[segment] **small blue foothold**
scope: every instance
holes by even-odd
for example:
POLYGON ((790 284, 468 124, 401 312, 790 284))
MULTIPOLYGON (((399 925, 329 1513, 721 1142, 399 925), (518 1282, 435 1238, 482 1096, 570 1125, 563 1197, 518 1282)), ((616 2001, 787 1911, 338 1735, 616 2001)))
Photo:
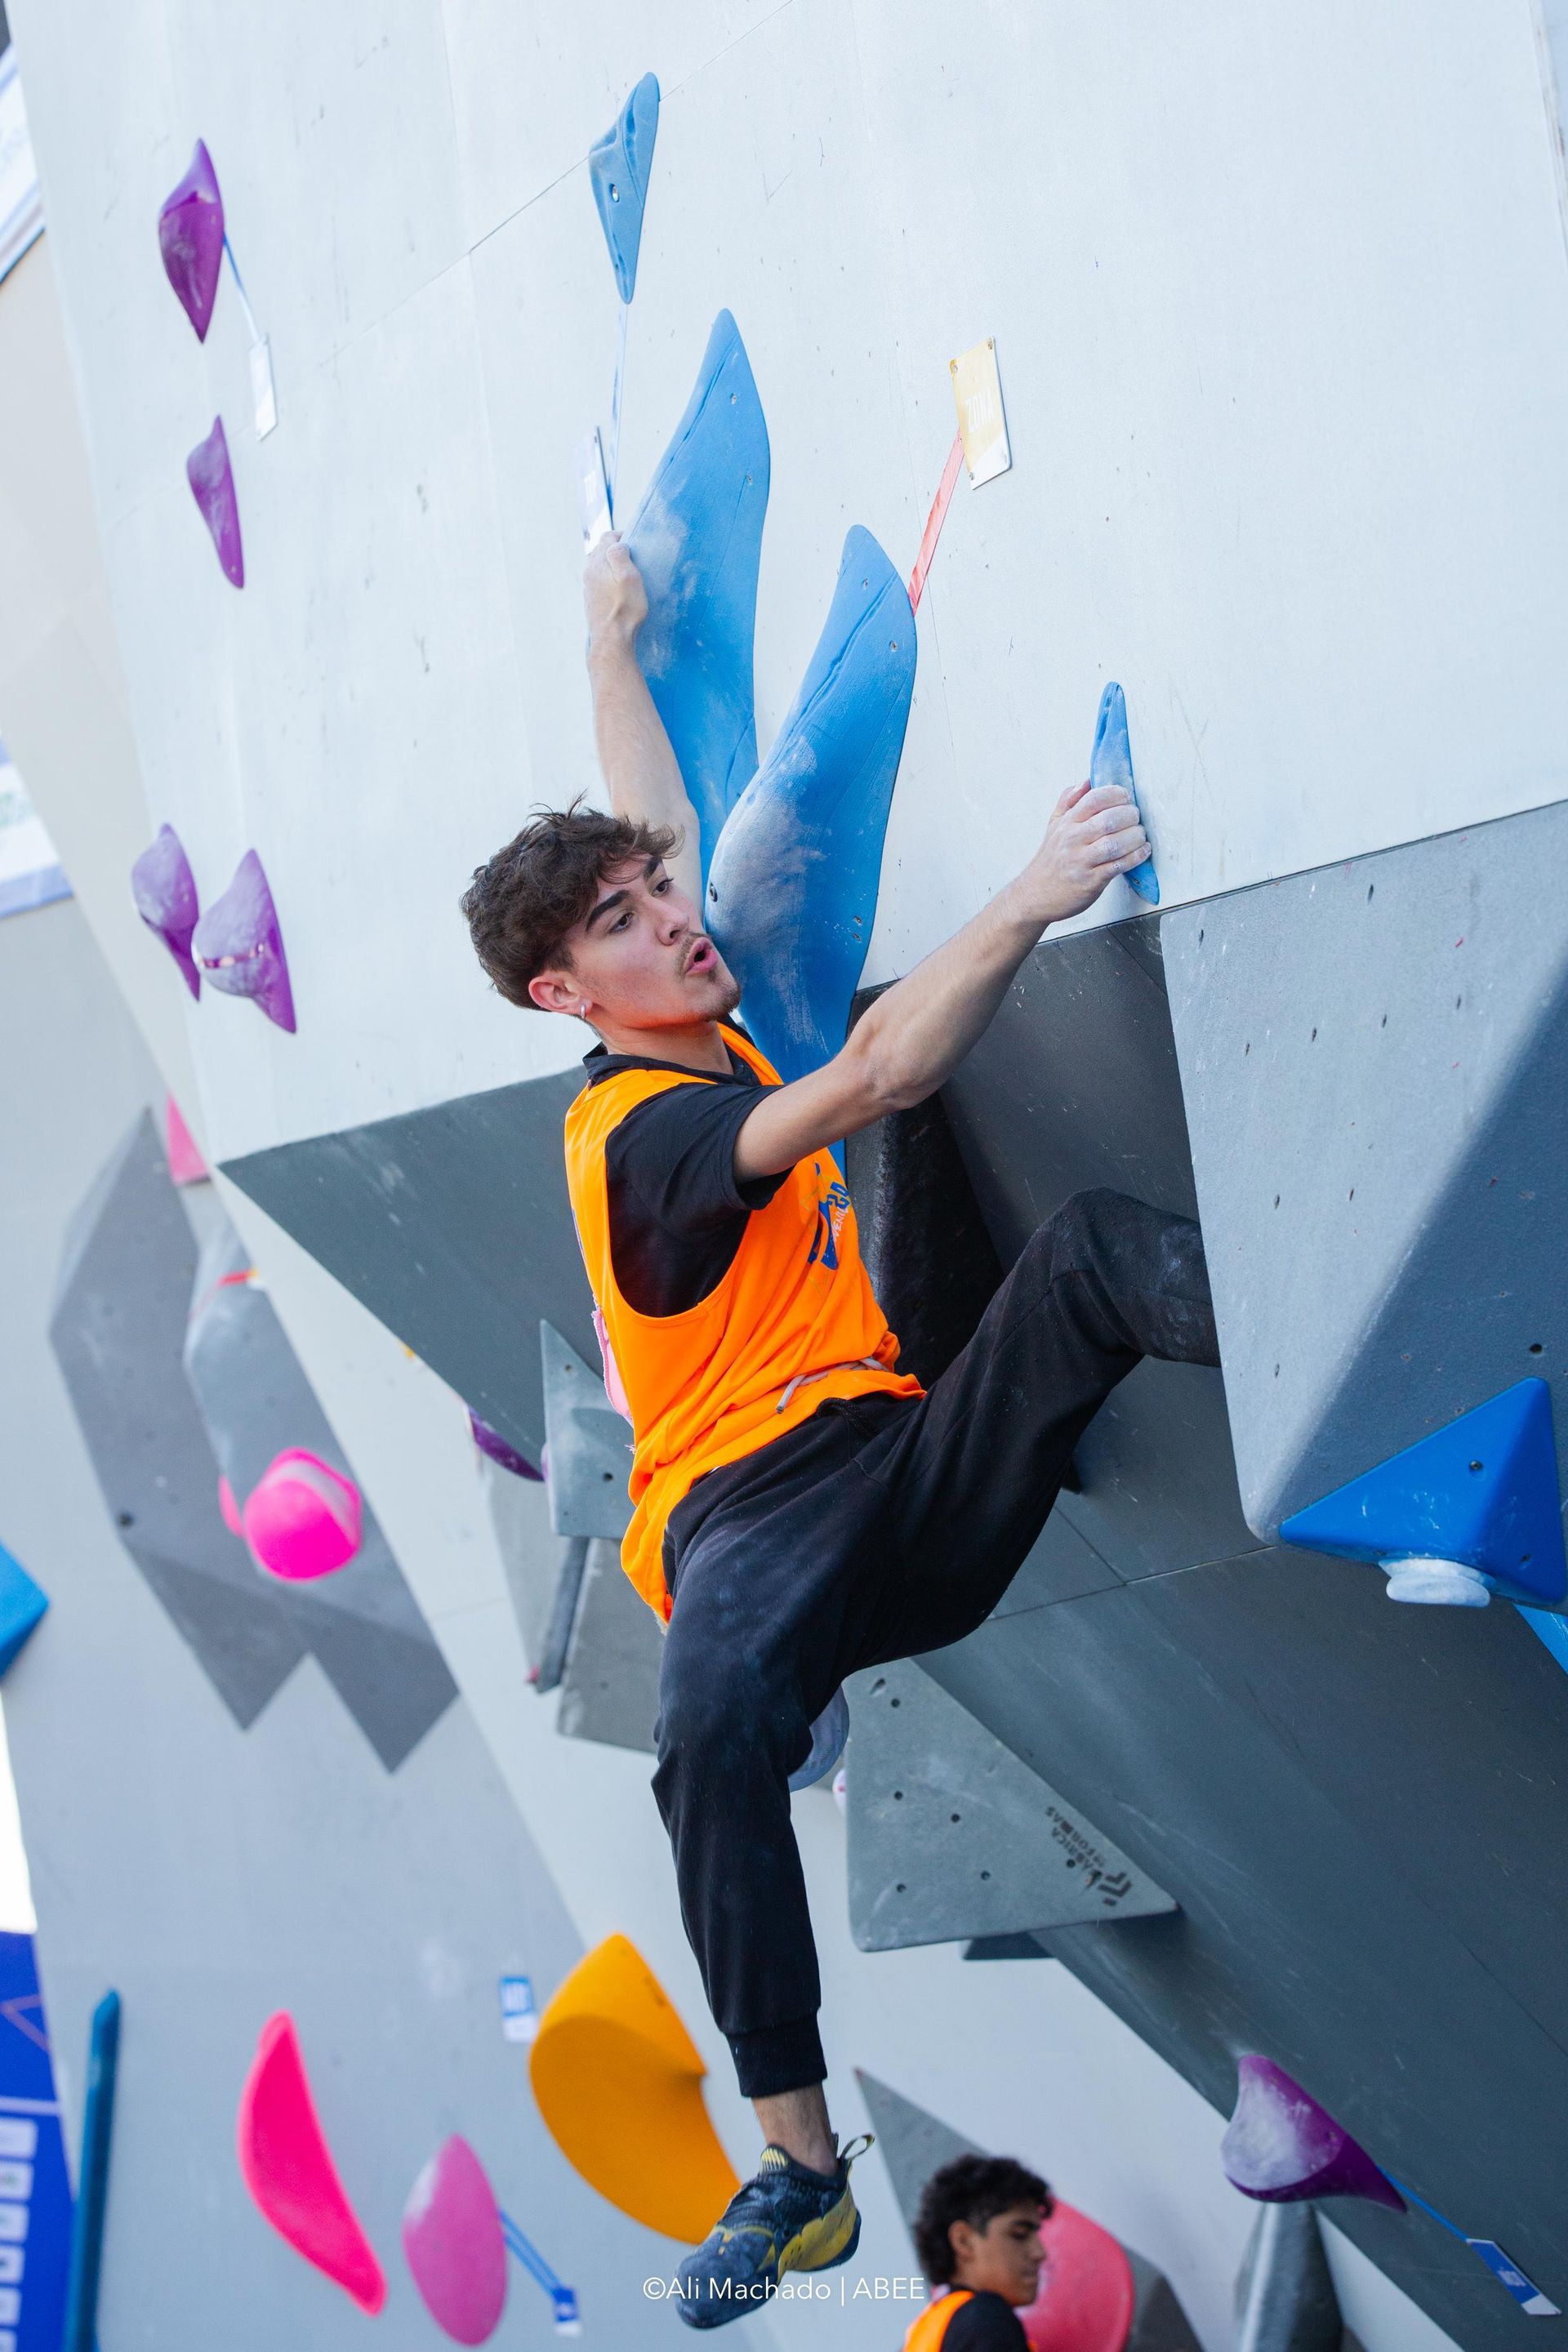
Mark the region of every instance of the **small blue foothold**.
POLYGON ((0 1546, 0 1676, 8 1669, 49 1606, 47 1597, 4 1546, 0 1546))
MULTIPOLYGON (((1129 793, 1137 803, 1123 691, 1119 683, 1111 682, 1104 689, 1099 710, 1089 780, 1092 788, 1116 784, 1129 793)), ((1160 888, 1151 854, 1145 861, 1121 877, 1128 886, 1152 906, 1160 903, 1160 888)))
POLYGON ((626 539, 647 591, 649 612, 638 636, 637 656, 699 818, 704 878, 726 816, 757 769, 753 696, 753 644, 760 546, 769 492, 770 454, 765 421, 743 342, 727 310, 715 320, 693 394, 626 539))
POLYGON ((705 897, 705 920, 742 988, 742 1013, 759 1046, 788 1082, 820 1066, 840 1049, 874 925, 886 825, 910 710, 916 667, 915 622, 905 585, 873 535, 857 525, 847 534, 828 617, 795 699, 766 761, 739 799, 720 837, 705 897))
POLYGON ((1284 1521, 1280 1539, 1304 1548, 1384 1563, 1431 1557, 1468 1566, 1510 1599, 1556 1606, 1568 1600, 1568 1563, 1565 1559, 1550 1391, 1545 1381, 1531 1377, 1515 1385, 1284 1521))
POLYGON ((591 183, 622 302, 630 302, 634 293, 645 208, 658 122, 660 91, 657 78, 651 72, 640 79, 613 126, 590 151, 588 162, 591 183))

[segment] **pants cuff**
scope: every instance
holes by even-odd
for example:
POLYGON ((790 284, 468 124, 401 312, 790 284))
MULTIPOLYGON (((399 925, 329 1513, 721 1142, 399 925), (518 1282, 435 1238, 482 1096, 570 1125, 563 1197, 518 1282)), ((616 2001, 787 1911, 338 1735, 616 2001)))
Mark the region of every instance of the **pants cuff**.
POLYGON ((727 2037, 736 2069, 741 2093, 747 2099, 763 2098, 824 2082, 827 2074, 815 2013, 805 2018, 727 2037))

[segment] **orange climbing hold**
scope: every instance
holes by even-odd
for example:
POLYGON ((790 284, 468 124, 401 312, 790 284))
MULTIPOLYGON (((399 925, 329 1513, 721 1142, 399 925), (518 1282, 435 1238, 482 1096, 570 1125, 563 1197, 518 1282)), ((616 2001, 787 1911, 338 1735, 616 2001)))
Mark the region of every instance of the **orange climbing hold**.
POLYGON ((266 2022, 241 2095, 237 2125, 237 2157, 247 2189, 266 2220, 295 2251, 339 2284, 367 2314, 380 2311, 387 2294, 384 2273, 343 2189, 315 2108, 294 2023, 288 2012, 278 2011, 266 2022))
POLYGON ((700 2085, 706 2069, 679 2017, 647 1964, 629 1941, 617 1933, 589 1952, 563 1981, 543 2011, 531 2054, 531 2079, 542 2117, 563 2154, 587 2182, 610 2202, 644 2225, 687 2243, 699 2242, 740 2185, 705 2108, 700 2085))

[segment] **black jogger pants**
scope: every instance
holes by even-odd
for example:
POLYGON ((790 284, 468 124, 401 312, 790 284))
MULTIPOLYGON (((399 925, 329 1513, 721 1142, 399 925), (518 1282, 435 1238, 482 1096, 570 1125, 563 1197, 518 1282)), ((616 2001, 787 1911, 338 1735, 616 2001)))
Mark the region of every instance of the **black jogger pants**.
POLYGON ((993 1299, 972 1340, 924 1397, 835 1400, 783 1437, 700 1480, 671 1516, 664 1554, 675 1601, 662 1662, 655 1793, 672 1842, 683 1916, 715 2021, 730 2042, 743 2095, 755 2099, 824 2079, 816 2021, 821 1991, 804 1880, 791 1823, 787 1775, 805 1759, 811 1724, 849 1673, 957 1642, 989 1616, 1040 1533, 1081 1433, 1108 1393, 1146 1355, 1216 1366, 1219 1353, 1198 1226, 1102 1189, 1076 1195, 1037 1230, 993 1299))

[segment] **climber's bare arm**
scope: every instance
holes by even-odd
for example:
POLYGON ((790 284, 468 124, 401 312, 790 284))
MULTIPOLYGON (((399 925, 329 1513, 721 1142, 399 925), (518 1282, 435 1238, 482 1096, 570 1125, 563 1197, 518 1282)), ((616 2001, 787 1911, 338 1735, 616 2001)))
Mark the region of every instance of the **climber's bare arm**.
POLYGON ((1143 861, 1150 847, 1131 797, 1117 785, 1091 790, 1085 782, 1062 794, 1040 847, 1026 867, 960 931, 872 1003, 834 1060, 803 1079, 767 1092, 739 1130, 734 1154, 735 1174, 742 1181, 784 1171, 808 1153, 858 1131, 889 1111, 913 1107, 942 1086, 989 1025, 1018 969, 1048 926, 1090 907, 1111 879, 1143 861))
POLYGON ((675 829, 682 838, 665 864, 678 889, 698 906, 701 897, 699 826, 673 750, 636 656, 637 636, 648 610, 646 592, 636 564, 618 535, 603 538, 587 557, 584 569, 584 602, 589 635, 587 657, 598 760, 615 813, 675 829))

